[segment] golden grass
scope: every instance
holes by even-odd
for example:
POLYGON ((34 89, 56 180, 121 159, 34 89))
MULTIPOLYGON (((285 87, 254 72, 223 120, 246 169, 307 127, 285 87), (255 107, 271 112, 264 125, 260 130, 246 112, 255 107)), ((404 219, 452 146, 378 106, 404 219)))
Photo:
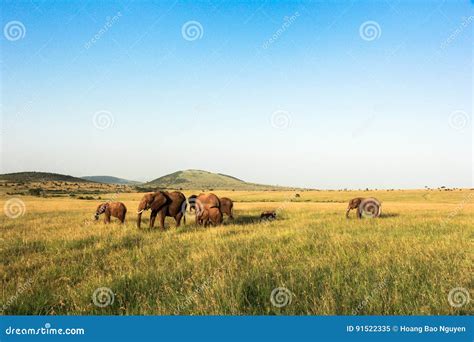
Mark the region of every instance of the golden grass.
MULTIPOLYGON (((304 191, 296 199, 291 191, 244 192, 240 191, 215 191, 220 196, 227 196, 235 200, 236 220, 214 228, 195 227, 193 218, 188 214, 186 225, 176 229, 172 218, 166 218, 167 230, 135 228, 135 211, 142 193, 124 193, 102 197, 123 201, 128 207, 126 225, 90 221, 98 202, 66 198, 43 198, 20 196, 26 207, 26 214, 14 219, 3 215, 1 219, 2 291, 1 300, 6 314, 288 314, 292 315, 323 314, 473 314, 472 303, 456 308, 448 303, 448 292, 455 287, 472 288, 474 192, 469 190, 455 191, 408 190, 369 192, 304 191), (383 203, 383 218, 357 220, 354 212, 348 221, 344 216, 347 200, 356 196, 377 196, 383 203), (109 287, 114 293, 114 304, 102 308, 94 305, 92 295, 98 287, 109 287), (280 286, 291 291, 291 303, 282 307, 274 306, 270 299, 272 291, 280 286), (278 219, 273 222, 260 222, 258 218, 260 211, 278 209, 278 219)), ((10 196, 3 196, 0 205, 4 206, 10 196)), ((187 196, 200 191, 185 191, 187 196)))

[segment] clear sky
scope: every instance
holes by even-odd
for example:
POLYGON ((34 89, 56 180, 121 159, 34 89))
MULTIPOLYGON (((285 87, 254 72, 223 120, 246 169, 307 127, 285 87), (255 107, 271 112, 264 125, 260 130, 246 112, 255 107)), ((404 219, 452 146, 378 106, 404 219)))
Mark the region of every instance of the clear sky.
POLYGON ((149 180, 177 170, 193 168, 229 174, 251 182, 320 188, 413 188, 445 186, 473 187, 472 101, 474 4, 468 1, 319 1, 315 2, 239 1, 7 1, 1 0, 1 56, 2 172, 45 171, 76 175, 109 175, 138 180, 149 180))

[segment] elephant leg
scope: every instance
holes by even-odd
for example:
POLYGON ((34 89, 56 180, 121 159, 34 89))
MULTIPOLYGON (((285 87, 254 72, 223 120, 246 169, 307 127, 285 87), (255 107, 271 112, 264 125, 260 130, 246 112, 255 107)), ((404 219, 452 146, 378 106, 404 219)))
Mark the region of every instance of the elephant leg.
POLYGON ((175 217, 176 225, 176 227, 180 227, 182 216, 183 218, 183 213, 182 212, 178 213, 175 217))
POLYGON ((166 216, 163 210, 162 212, 161 210, 159 218, 160 220, 160 225, 161 229, 165 229, 165 218, 166 216))
POLYGON ((150 216, 150 228, 153 228, 154 226, 155 220, 158 213, 158 211, 154 210, 152 210, 150 216))
POLYGON ((362 217, 362 213, 360 209, 358 207, 357 209, 357 215, 358 219, 361 219, 362 217))

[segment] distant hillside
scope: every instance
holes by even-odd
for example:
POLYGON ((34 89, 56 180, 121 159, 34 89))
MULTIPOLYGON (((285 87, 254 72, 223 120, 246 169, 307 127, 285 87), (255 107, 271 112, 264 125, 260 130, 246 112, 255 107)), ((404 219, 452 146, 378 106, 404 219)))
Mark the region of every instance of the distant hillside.
POLYGON ((166 175, 144 184, 144 187, 164 188, 173 189, 203 189, 250 190, 264 190, 283 189, 283 187, 250 183, 228 175, 200 170, 191 170, 179 171, 166 175))
POLYGON ((92 181, 84 179, 67 175, 53 173, 39 172, 19 172, 15 173, 4 174, 0 175, 0 180, 11 182, 37 182, 58 181, 67 182, 84 183, 88 183, 92 181))
POLYGON ((111 176, 85 176, 80 178, 90 181, 108 184, 131 185, 134 185, 142 183, 141 182, 129 180, 111 176))

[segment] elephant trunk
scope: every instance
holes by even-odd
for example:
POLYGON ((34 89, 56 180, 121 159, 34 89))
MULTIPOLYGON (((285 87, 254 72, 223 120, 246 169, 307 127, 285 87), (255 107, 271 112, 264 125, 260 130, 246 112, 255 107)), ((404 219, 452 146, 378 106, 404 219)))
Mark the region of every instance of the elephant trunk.
POLYGON ((142 212, 144 211, 139 211, 137 215, 137 227, 140 228, 141 226, 141 220, 142 212))

